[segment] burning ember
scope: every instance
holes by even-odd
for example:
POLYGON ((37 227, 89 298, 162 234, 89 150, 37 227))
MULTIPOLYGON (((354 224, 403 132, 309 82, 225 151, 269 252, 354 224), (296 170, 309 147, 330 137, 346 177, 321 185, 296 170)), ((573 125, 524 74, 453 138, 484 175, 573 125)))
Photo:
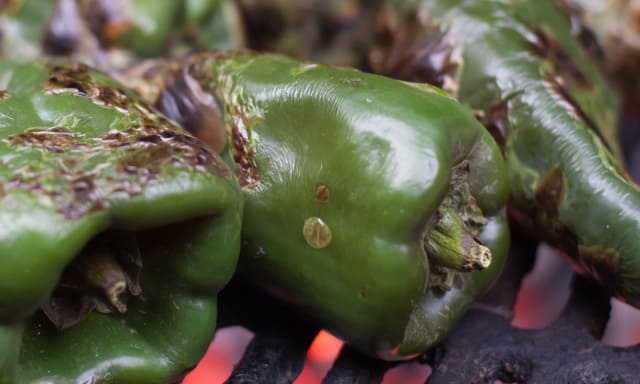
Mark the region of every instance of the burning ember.
MULTIPOLYGON (((515 327, 526 329, 542 329, 548 326, 556 320, 566 305, 570 295, 570 287, 573 274, 571 269, 553 249, 541 243, 537 250, 535 267, 523 280, 514 309, 514 316, 511 324, 515 327)), ((615 299, 611 299, 611 310, 610 317, 602 338, 604 344, 621 347, 628 347, 640 343, 640 310, 634 308, 615 299)))
POLYGON ((206 354, 196 368, 184 378, 182 384, 205 384, 223 383, 229 376, 233 370, 235 365, 240 359, 245 351, 246 347, 253 337, 253 333, 242 327, 236 326, 221 329, 217 331, 215 337, 206 354))
POLYGON ((305 362, 303 370, 294 383, 297 384, 306 384, 319 383, 331 368, 344 344, 343 342, 326 332, 322 331, 318 333, 306 354, 305 362))
MULTIPOLYGON (((230 327, 219 330, 207 353, 198 366, 183 380, 183 384, 202 384, 223 383, 233 371, 235 365, 241 358, 248 344, 253 337, 253 333, 242 327, 230 327)), ((336 360, 344 344, 343 342, 324 331, 320 331, 315 338, 307 352, 303 370, 293 384, 313 384, 320 383, 336 360)), ((432 369, 427 365, 416 363, 410 363, 397 366, 388 370, 384 376, 382 384, 423 384, 431 373, 432 369)))

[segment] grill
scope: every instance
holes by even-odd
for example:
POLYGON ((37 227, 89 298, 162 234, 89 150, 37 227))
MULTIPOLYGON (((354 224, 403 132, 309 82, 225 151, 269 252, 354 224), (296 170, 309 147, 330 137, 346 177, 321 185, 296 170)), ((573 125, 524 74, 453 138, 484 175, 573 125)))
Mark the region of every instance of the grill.
MULTIPOLYGON (((587 280, 577 277, 573 280, 571 297, 560 317, 550 326, 541 330, 526 330, 512 327, 510 323, 512 310, 522 279, 531 268, 535 257, 535 244, 517 232, 513 240, 514 245, 509 260, 501 277, 487 295, 474 305, 449 337, 442 345, 415 359, 419 363, 429 365, 434 369, 426 383, 552 383, 617 384, 637 382, 640 347, 620 348, 604 345, 599 341, 609 316, 610 300, 599 288, 587 280)), ((261 383, 292 383, 302 370, 306 352, 318 329, 290 310, 285 305, 236 282, 221 296, 221 313, 220 326, 240 325, 252 331, 255 335, 227 382, 232 384, 261 383)), ((360 383, 380 383, 386 371, 399 363, 388 363, 366 357, 345 346, 322 382, 335 384, 360 383)))
MULTIPOLYGON (((399 364, 417 363, 432 366, 432 373, 425 381, 430 384, 471 383, 532 383, 622 384, 639 382, 640 346, 622 348, 605 345, 600 340, 609 317, 610 299, 599 287, 590 281, 577 276, 573 278, 569 300, 559 318, 546 328, 539 330, 526 330, 510 326, 514 306, 522 281, 534 264, 536 243, 516 229, 512 235, 512 246, 509 259, 500 278, 489 292, 473 306, 443 344, 410 362, 390 363, 366 357, 345 346, 322 381, 327 384, 380 383, 386 371, 399 364)), ((302 371, 306 353, 319 329, 282 303, 235 280, 220 296, 220 327, 239 325, 252 331, 255 335, 226 382, 232 384, 271 383, 292 383, 302 371)), ((630 169, 632 175, 640 169, 640 155, 634 157, 632 144, 640 141, 640 108, 633 108, 624 120, 622 134, 628 156, 631 160, 630 169)))

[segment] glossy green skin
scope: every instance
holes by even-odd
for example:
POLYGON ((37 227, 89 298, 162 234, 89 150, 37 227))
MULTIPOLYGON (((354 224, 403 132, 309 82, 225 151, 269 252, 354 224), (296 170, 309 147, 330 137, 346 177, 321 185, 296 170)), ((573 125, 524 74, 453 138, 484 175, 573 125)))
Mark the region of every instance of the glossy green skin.
POLYGON ((169 383, 197 364, 212 338, 216 319, 216 295, 234 273, 238 255, 242 202, 240 188, 223 161, 175 124, 132 97, 117 84, 105 76, 82 67, 67 67, 72 77, 91 95, 109 90, 101 99, 79 94, 79 89, 51 86, 50 76, 63 76, 60 71, 41 63, 21 64, 0 61, 0 72, 6 92, 0 102, 0 255, 0 383, 76 383, 94 381, 104 383, 169 383), (107 229, 135 232, 143 261, 140 283, 144 299, 129 299, 127 313, 105 315, 94 312, 73 327, 59 332, 38 310, 54 289, 62 272, 89 240, 107 229), (75 181, 85 176, 93 186, 91 194, 79 195, 75 181), (53 127, 59 130, 41 141, 34 141, 34 132, 52 132, 53 127))
POLYGON ((506 227, 496 232, 486 231, 487 240, 496 244, 494 266, 489 270, 459 277, 466 284, 478 284, 461 295, 452 291, 451 297, 422 303, 423 298, 432 295, 427 286, 430 276, 429 264, 423 245, 428 226, 449 188, 452 167, 465 159, 471 161, 470 182, 472 192, 485 215, 496 220, 504 214, 502 207, 508 196, 506 173, 498 148, 488 134, 469 112, 452 99, 430 88, 420 88, 382 77, 351 70, 304 63, 274 55, 224 54, 195 56, 187 72, 202 83, 204 90, 214 94, 223 107, 228 132, 243 126, 251 134, 258 176, 256 184, 244 184, 245 206, 241 271, 243 276, 293 303, 323 326, 363 352, 389 360, 405 358, 425 351, 446 334, 472 298, 479 294, 500 271, 508 239, 506 227), (320 217, 332 231, 332 239, 325 247, 311 248, 303 235, 304 222, 311 217, 320 217), (450 302, 460 303, 459 307, 442 309, 442 313, 427 313, 432 306, 445 307, 450 302), (428 338, 420 332, 405 333, 412 321, 429 333, 428 338), (319 185, 325 185, 329 191, 328 201, 315 196, 319 185))
POLYGON ((507 124, 511 127, 503 149, 507 163, 515 217, 536 235, 566 252, 576 269, 599 280, 616 295, 636 307, 640 306, 640 264, 638 236, 640 229, 640 192, 637 186, 626 177, 611 152, 606 147, 607 143, 616 154, 616 119, 617 105, 604 80, 570 32, 569 20, 552 1, 525 1, 422 0, 403 4, 413 7, 439 25, 448 27, 462 49, 463 65, 459 80, 458 98, 475 109, 487 111, 502 101, 507 100, 507 124), (533 28, 542 28, 557 40, 591 85, 585 89, 554 67, 554 63, 535 54, 530 48, 533 28), (545 78, 545 72, 550 71, 562 77, 570 94, 587 116, 591 118, 601 130, 601 136, 592 130, 545 78), (562 176, 557 200, 551 210, 536 198, 537 193, 544 190, 541 180, 554 169, 562 176))
MULTIPOLYGON (((122 18, 130 23, 128 29, 109 47, 100 47, 96 36, 90 34, 87 20, 81 21, 87 23, 85 31, 81 32, 83 41, 69 56, 103 70, 119 69, 141 58, 171 55, 175 56, 196 50, 238 49, 245 45, 240 15, 233 2, 226 0, 163 0, 161 7, 156 0, 133 0, 125 3, 129 6, 117 10, 122 18)), ((56 1, 52 0, 25 0, 17 11, 0 14, 0 25, 3 57, 18 60, 28 61, 43 55, 42 48, 47 23, 53 15, 56 1)))

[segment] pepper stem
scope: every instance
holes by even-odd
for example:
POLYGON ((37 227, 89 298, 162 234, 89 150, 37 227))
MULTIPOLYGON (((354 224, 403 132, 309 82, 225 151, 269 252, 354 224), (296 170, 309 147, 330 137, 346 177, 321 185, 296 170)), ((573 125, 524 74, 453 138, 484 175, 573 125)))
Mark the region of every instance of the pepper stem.
POLYGON ((460 272, 466 272, 485 269, 490 266, 492 257, 490 249, 483 244, 476 235, 487 221, 470 190, 469 177, 471 165, 467 159, 452 168, 452 176, 450 189, 448 195, 443 200, 438 210, 433 229, 428 233, 424 241, 424 246, 430 261, 432 265, 460 272))
POLYGON ((83 256, 80 267, 88 283, 101 291, 109 302, 118 312, 122 313, 126 312, 127 308, 125 301, 120 297, 127 290, 127 279, 126 274, 112 253, 105 250, 95 249, 83 256))
POLYGON ((432 262, 440 266, 445 267, 462 272, 485 269, 490 266, 492 257, 490 249, 482 244, 470 231, 458 213, 451 207, 440 207, 439 212, 440 216, 434 228, 426 238, 424 243, 427 254, 432 262))

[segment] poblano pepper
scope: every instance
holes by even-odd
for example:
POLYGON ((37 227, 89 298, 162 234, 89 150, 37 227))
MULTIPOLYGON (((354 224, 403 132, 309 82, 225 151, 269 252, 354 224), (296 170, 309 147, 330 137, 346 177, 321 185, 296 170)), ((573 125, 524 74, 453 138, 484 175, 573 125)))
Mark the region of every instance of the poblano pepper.
POLYGON ((3 57, 18 60, 30 60, 44 55, 67 56, 106 71, 124 67, 142 57, 173 56, 204 49, 237 49, 245 45, 240 15, 234 3, 228 0, 164 0, 161 5, 157 1, 140 0, 12 0, 0 3, 0 50, 3 57))
POLYGON ((399 359, 419 354, 443 339, 469 305, 494 280, 501 269, 508 245, 508 234, 503 207, 508 195, 506 172, 498 146, 468 110, 440 92, 357 71, 304 63, 274 55, 225 53, 196 56, 177 66, 163 92, 156 97, 163 110, 215 148, 224 149, 225 135, 231 144, 224 150, 244 190, 245 202, 241 275, 299 307, 301 311, 361 351, 386 359, 399 359))
POLYGON ((81 65, 64 66, 54 63, 19 64, 0 61, 0 269, 0 383, 170 383, 196 365, 212 340, 216 319, 216 295, 234 273, 239 251, 242 200, 239 185, 222 159, 169 119, 137 99, 112 80, 81 65))
POLYGON ((501 144, 507 164, 512 193, 510 211, 515 219, 529 229, 532 234, 562 250, 578 272, 592 276, 620 298, 640 308, 640 258, 637 253, 640 228, 640 191, 625 173, 617 157, 620 152, 617 140, 617 101, 587 52, 597 47, 589 34, 583 34, 553 0, 476 1, 472 0, 423 0, 388 3, 388 16, 395 14, 396 19, 388 24, 390 40, 387 48, 372 54, 377 71, 405 79, 430 82, 450 90, 462 101, 478 111, 480 118, 501 144))

